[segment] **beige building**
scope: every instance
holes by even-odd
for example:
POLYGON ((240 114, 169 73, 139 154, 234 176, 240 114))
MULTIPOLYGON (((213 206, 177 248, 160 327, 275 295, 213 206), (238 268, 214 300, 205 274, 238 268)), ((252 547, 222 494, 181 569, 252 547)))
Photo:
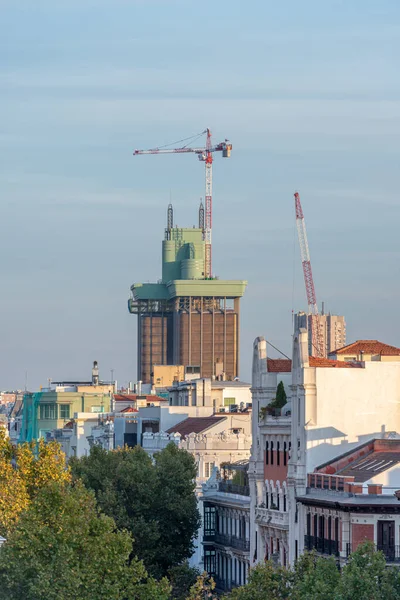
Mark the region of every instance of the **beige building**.
POLYGON ((175 381, 185 381, 185 367, 182 365, 153 365, 153 369, 151 375, 151 382, 153 387, 158 388, 166 388, 172 386, 175 381))
POLYGON ((329 357, 338 361, 347 362, 377 361, 381 362, 400 361, 400 349, 375 340, 358 340, 358 341, 330 352, 329 357))

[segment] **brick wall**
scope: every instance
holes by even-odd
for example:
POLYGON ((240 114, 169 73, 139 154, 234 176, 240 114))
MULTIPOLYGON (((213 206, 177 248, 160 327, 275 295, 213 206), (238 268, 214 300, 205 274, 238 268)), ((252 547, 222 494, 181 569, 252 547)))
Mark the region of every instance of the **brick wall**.
POLYGON ((374 542, 374 524, 352 524, 352 551, 355 551, 359 544, 367 540, 374 542))

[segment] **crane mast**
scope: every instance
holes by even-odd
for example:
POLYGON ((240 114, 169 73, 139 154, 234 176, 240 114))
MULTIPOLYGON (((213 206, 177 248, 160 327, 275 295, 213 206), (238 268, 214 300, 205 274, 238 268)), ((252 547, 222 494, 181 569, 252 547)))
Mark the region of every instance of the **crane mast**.
POLYGON ((298 234, 300 249, 308 306, 308 311, 311 316, 312 326, 312 346, 318 357, 322 357, 325 355, 323 347, 323 342, 321 338, 320 323, 319 314, 313 277, 308 243, 304 216, 301 204, 299 193, 294 194, 295 201, 296 223, 298 234))
POLYGON ((211 132, 208 128, 196 136, 182 140, 180 142, 193 141, 206 133, 206 143, 205 147, 189 147, 189 143, 181 147, 175 148, 159 147, 147 150, 135 150, 133 155, 164 154, 170 154, 193 153, 197 154, 199 160, 205 162, 205 208, 203 234, 203 238, 205 242, 205 278, 212 278, 212 174, 213 152, 222 152, 223 158, 229 158, 231 154, 232 144, 227 140, 216 145, 212 146, 212 139, 211 132))

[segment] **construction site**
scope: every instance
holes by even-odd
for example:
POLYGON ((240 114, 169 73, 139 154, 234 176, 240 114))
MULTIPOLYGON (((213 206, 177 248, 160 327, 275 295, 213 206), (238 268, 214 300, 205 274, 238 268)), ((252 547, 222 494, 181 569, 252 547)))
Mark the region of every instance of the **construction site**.
POLYGON ((227 140, 216 145, 212 144, 211 133, 209 128, 197 136, 206 135, 206 147, 191 147, 187 144, 176 149, 158 148, 148 150, 135 150, 134 155, 177 153, 195 153, 205 165, 205 207, 201 201, 198 213, 198 227, 182 228, 174 226, 174 213, 172 205, 168 206, 165 234, 162 244, 162 277, 158 283, 134 283, 131 287, 131 297, 128 302, 129 313, 137 315, 137 378, 144 383, 153 383, 154 367, 162 365, 184 366, 184 375, 232 380, 239 376, 240 304, 248 282, 242 280, 223 280, 212 274, 212 175, 213 153, 220 152, 224 158, 230 158, 232 146, 227 140))
MULTIPOLYGON (((157 283, 134 283, 131 287, 131 297, 128 302, 129 313, 137 315, 137 378, 145 384, 154 384, 154 371, 156 367, 176 365, 177 379, 195 376, 231 380, 239 377, 240 303, 248 283, 243 280, 223 280, 213 274, 212 267, 212 170, 214 154, 219 153, 225 158, 231 158, 232 144, 227 140, 213 145, 210 129, 206 129, 196 136, 179 141, 183 146, 170 148, 166 146, 145 150, 135 150, 133 156, 194 153, 205 166, 205 204, 200 200, 197 227, 185 228, 174 226, 174 207, 169 203, 164 239, 162 243, 162 277, 157 283), (206 136, 205 147, 191 146, 202 136, 206 136)), ((346 344, 346 325, 343 317, 319 312, 312 272, 304 216, 299 194, 294 193, 296 220, 308 307, 309 355, 325 358, 335 349, 346 344)))

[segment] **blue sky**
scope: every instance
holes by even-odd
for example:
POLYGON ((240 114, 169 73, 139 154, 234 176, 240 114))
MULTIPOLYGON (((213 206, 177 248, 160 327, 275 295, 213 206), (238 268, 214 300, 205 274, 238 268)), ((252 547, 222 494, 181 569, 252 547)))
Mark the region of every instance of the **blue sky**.
POLYGON ((318 300, 332 311, 347 316, 348 339, 375 338, 400 346, 400 326, 397 317, 399 294, 399 178, 400 94, 399 65, 400 5, 396 0, 249 2, 170 0, 28 0, 0 0, 0 150, 1 262, 0 389, 23 386, 26 370, 31 389, 46 384, 47 378, 88 377, 92 360, 97 359, 104 379, 113 367, 120 384, 136 378, 135 318, 128 314, 126 304, 131 283, 159 279, 166 208, 171 192, 178 226, 195 223, 199 198, 204 195, 204 170, 194 156, 132 157, 132 149, 165 144, 211 127, 216 141, 229 138, 234 145, 231 161, 215 160, 214 179, 213 266, 220 278, 244 278, 250 283, 242 305, 242 377, 249 380, 252 340, 260 334, 287 353, 291 352, 291 311, 307 308, 294 221, 293 191, 299 190, 303 202, 318 300))

